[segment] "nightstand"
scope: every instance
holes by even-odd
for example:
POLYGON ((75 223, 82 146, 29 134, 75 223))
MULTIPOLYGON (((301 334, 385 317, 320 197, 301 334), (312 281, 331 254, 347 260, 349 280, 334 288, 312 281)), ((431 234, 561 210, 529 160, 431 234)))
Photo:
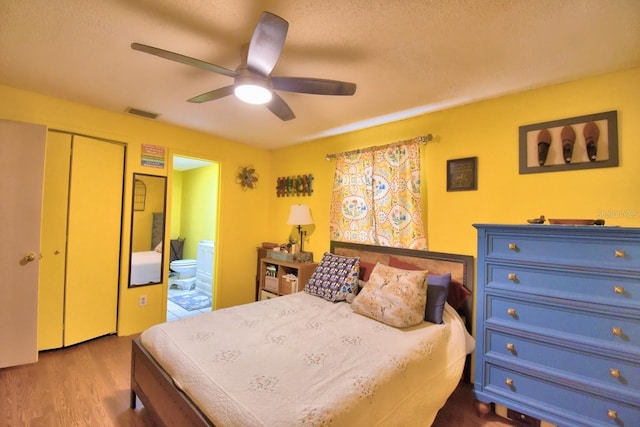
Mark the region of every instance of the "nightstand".
POLYGON ((302 291, 318 264, 316 263, 301 263, 279 260, 268 258, 262 258, 260 261, 259 286, 261 300, 275 296, 287 295, 295 292, 302 291))

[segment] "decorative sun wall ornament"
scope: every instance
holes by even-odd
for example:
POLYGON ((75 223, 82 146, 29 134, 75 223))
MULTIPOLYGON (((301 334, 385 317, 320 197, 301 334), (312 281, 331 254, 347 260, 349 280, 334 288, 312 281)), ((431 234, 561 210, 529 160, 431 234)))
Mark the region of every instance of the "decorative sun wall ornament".
POLYGON ((245 166, 243 167, 239 167, 238 173, 236 181, 241 186, 243 190, 252 189, 256 189, 256 184, 258 180, 258 176, 255 173, 255 168, 252 166, 245 166))

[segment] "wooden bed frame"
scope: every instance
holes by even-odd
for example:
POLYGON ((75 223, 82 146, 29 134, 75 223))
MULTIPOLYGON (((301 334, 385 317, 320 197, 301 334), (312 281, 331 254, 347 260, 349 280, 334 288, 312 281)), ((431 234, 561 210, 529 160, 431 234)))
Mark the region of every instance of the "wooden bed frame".
MULTIPOLYGON (((136 339, 132 344, 131 384, 130 407, 136 409, 137 398, 141 401, 151 417, 157 425, 176 426, 209 426, 213 425, 201 412, 186 394, 176 387, 172 379, 136 339)), ((365 245, 333 241, 330 245, 330 251, 335 254, 347 256, 359 256, 362 261, 388 263, 389 257, 393 256, 429 270, 431 274, 451 273, 452 279, 462 283, 468 290, 473 291, 473 256, 365 245)), ((473 318, 472 303, 470 299, 459 311, 465 321, 466 329, 471 332, 471 323, 473 318)), ((465 380, 469 380, 470 354, 467 358, 464 376, 465 380)))

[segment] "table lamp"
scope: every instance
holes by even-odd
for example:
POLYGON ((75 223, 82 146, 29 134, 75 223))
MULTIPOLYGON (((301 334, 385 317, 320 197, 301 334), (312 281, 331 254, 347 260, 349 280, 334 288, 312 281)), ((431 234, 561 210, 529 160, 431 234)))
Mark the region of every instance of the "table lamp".
POLYGON ((290 225, 296 225, 300 236, 300 246, 299 251, 302 252, 303 250, 303 239, 307 232, 302 230, 302 225, 308 225, 313 224, 313 220, 311 216, 309 207, 306 205, 297 205, 292 205, 291 208, 289 218, 287 223, 290 225))

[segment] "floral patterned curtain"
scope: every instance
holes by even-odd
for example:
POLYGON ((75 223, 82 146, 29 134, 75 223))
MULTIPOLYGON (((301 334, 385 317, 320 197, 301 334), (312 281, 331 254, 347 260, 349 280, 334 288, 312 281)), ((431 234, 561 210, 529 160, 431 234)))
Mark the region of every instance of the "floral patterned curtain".
POLYGON ((419 143, 414 139, 377 148, 340 154, 336 156, 336 166, 330 216, 330 236, 332 240, 417 249, 427 249, 426 238, 422 221, 420 186, 420 156, 419 143))

